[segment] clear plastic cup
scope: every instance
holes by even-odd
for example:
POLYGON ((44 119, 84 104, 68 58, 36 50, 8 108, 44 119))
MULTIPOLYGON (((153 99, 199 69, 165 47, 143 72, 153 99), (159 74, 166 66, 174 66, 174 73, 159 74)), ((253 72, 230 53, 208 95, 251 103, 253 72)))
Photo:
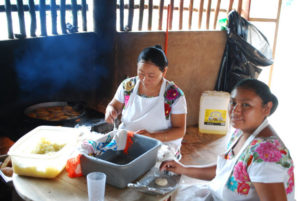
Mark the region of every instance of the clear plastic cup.
POLYGON ((92 172, 87 175, 87 181, 88 193, 89 201, 104 201, 105 193, 106 176, 105 173, 99 172, 92 172))

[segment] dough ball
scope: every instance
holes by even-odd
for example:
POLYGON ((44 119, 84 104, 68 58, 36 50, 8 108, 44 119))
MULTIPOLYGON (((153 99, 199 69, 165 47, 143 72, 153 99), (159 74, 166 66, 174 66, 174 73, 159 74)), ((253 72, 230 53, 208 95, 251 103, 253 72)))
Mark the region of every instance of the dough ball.
POLYGON ((166 186, 168 184, 168 180, 165 178, 158 178, 156 179, 155 180, 155 184, 156 184, 160 186, 166 186))

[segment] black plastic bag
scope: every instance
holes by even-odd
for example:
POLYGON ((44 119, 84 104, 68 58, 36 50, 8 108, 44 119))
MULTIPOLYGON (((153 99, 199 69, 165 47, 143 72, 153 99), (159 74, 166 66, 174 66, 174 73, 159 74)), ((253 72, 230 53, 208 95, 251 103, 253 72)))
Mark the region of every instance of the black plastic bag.
POLYGON ((215 88, 215 90, 220 91, 225 91, 230 92, 236 83, 241 80, 245 78, 257 78, 261 71, 260 66, 268 66, 273 64, 272 54, 272 50, 269 44, 267 39, 254 25, 250 23, 239 15, 236 11, 232 11, 228 16, 227 35, 227 40, 221 64, 215 88))

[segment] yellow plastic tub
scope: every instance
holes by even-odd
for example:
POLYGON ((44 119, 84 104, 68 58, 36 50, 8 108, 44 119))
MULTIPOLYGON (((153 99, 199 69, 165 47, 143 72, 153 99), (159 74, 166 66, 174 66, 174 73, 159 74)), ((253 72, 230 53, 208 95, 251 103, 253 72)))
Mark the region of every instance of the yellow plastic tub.
POLYGON ((53 178, 57 176, 64 168, 68 159, 76 148, 77 139, 80 135, 80 130, 75 128, 64 127, 56 126, 39 126, 28 133, 18 140, 10 149, 8 153, 11 157, 13 169, 14 173, 20 175, 44 178, 53 178))

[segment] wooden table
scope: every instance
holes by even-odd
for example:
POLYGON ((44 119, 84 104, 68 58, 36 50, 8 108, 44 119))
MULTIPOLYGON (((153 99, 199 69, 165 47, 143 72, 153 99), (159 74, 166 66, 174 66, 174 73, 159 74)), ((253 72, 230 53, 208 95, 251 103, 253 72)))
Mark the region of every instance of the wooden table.
MULTIPOLYGON (((13 176, 13 182, 16 190, 21 197, 26 200, 60 201, 61 200, 66 201, 70 200, 75 201, 83 201, 88 200, 87 186, 86 177, 74 178, 69 178, 66 171, 64 171, 56 178, 51 180, 26 177, 19 176, 15 174, 13 176)), ((216 161, 217 154, 222 152, 224 145, 224 138, 219 135, 206 135, 198 133, 198 127, 188 127, 186 135, 184 139, 181 151, 183 156, 181 160, 184 164, 195 165, 203 165, 212 163, 216 161)), ((119 189, 107 184, 106 186, 105 199, 107 201, 136 201, 140 200, 145 201, 162 201, 167 199, 172 193, 163 196, 157 195, 150 195, 127 188, 123 189, 119 189)), ((179 183, 198 183, 202 181, 189 178, 190 177, 183 176, 179 183)))
MULTIPOLYGON (((13 175, 13 183, 16 190, 22 199, 26 200, 41 201, 39 200, 48 201, 66 201, 70 200, 75 201, 88 201, 87 182, 85 177, 73 178, 69 178, 65 169, 57 178, 53 179, 43 179, 27 177, 19 176, 16 174, 13 175)), ((140 200, 147 201, 161 201, 165 200, 169 197, 171 193, 164 195, 152 195, 143 193, 129 188, 119 189, 108 184, 107 183, 105 194, 105 201, 136 201, 140 200)))

